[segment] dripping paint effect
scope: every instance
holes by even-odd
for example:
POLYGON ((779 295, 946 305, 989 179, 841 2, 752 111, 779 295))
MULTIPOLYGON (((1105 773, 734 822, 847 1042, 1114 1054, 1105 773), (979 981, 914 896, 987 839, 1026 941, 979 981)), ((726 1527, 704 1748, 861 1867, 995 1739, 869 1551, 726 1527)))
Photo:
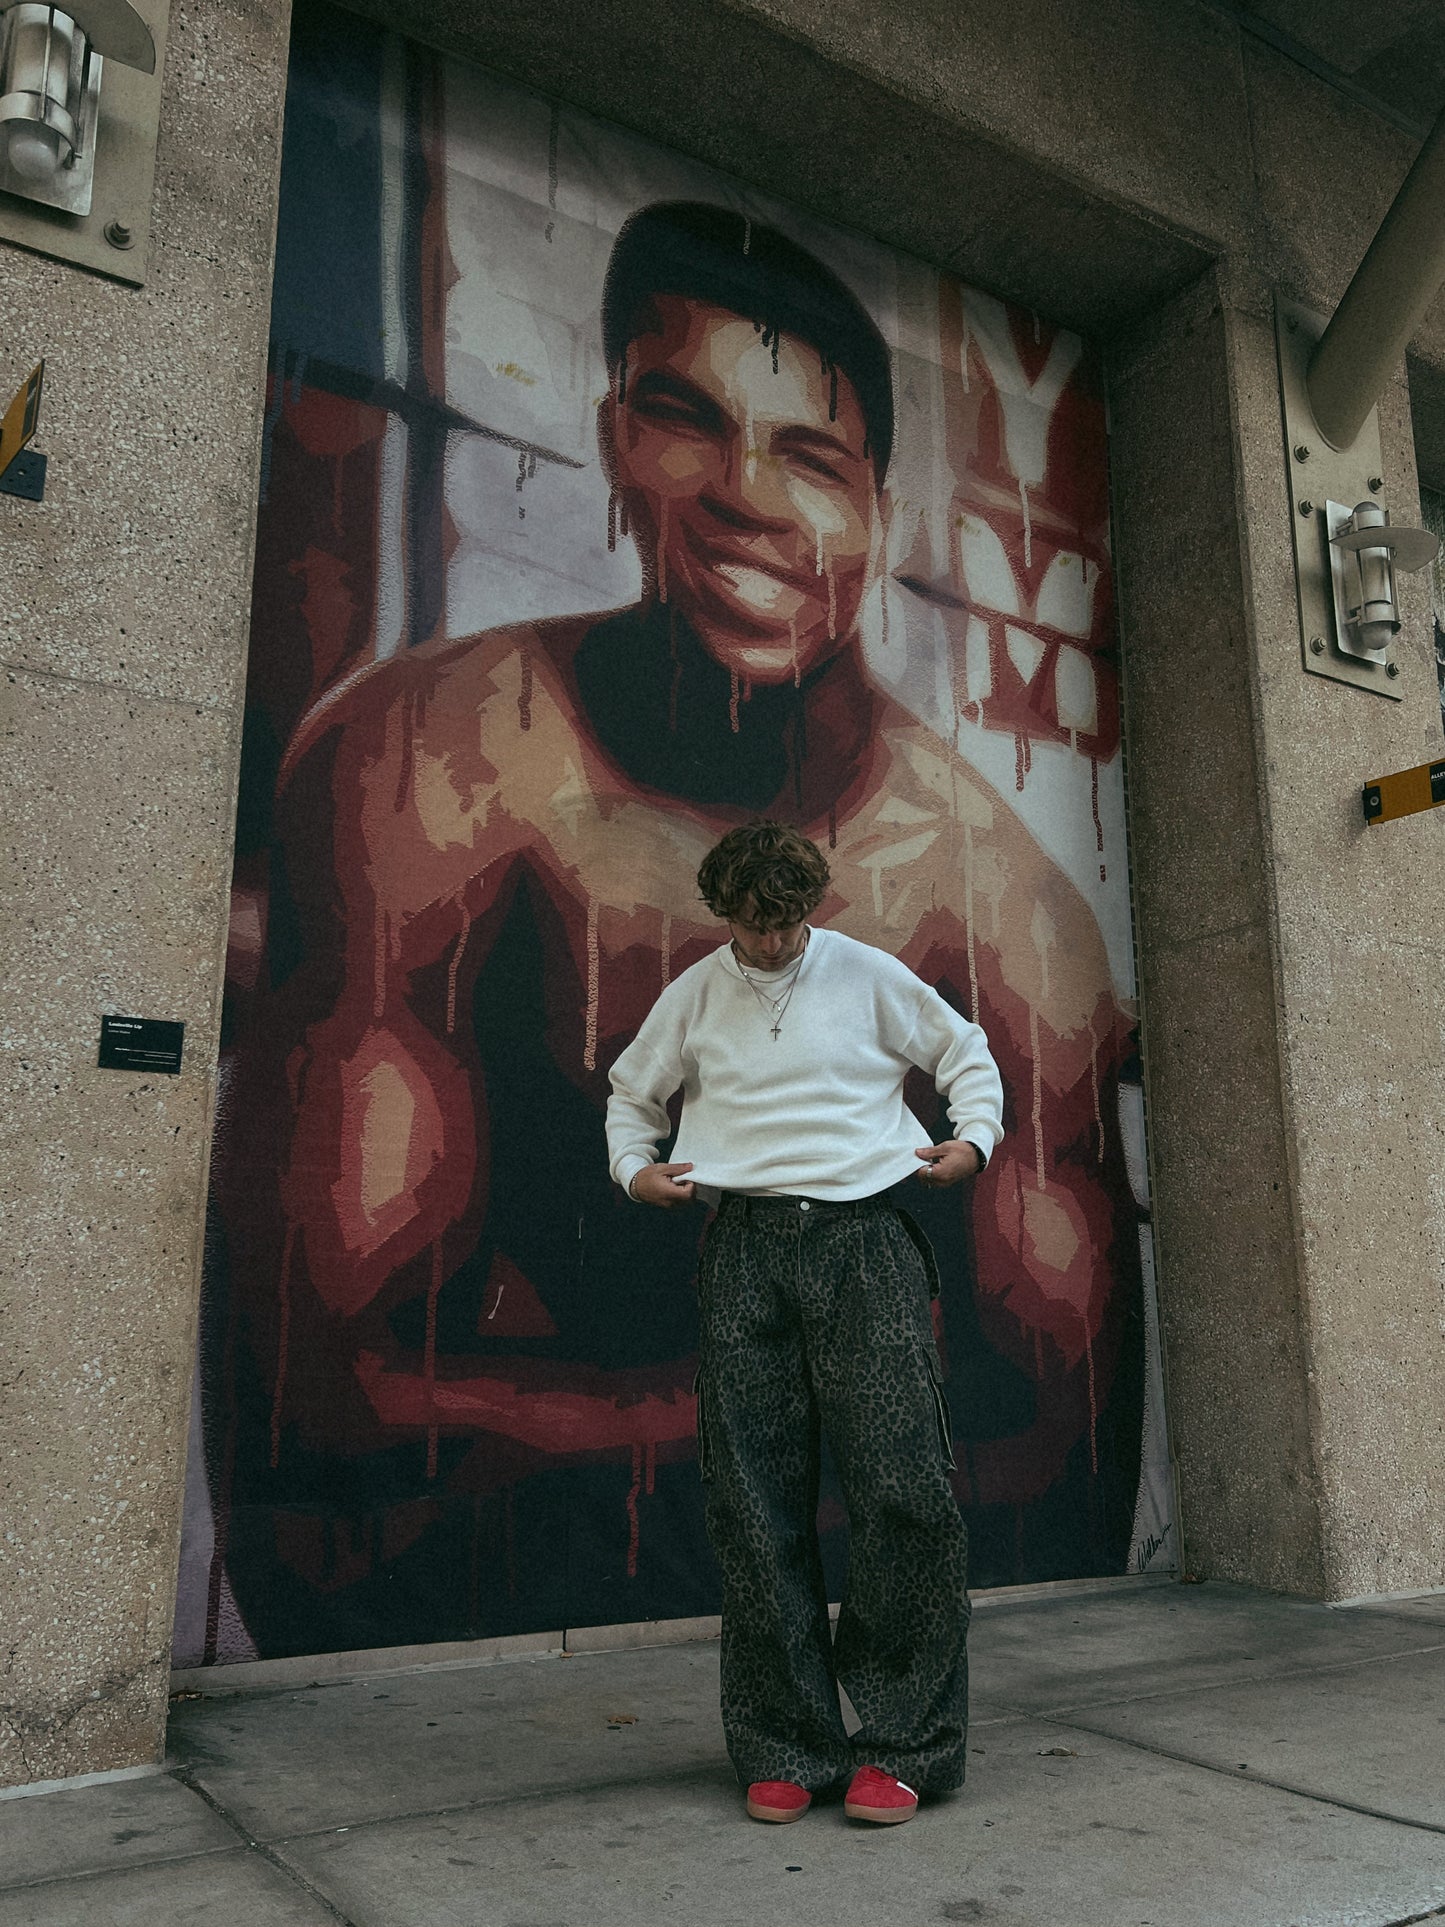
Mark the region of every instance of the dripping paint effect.
MULTIPOLYGON (((560 106, 554 102, 551 109, 548 146, 548 211, 554 218, 557 208, 558 168, 558 152, 560 125, 560 106)), ((545 230, 545 240, 550 244, 553 240, 555 219, 548 219, 545 230)))
POLYGON ((518 717, 520 730, 525 733, 531 730, 531 707, 533 691, 533 665, 530 653, 524 650, 522 654, 518 695, 518 717))
POLYGON ((427 1406, 429 1417, 427 1436, 427 1479, 435 1479, 437 1472, 438 1448, 438 1427, 435 1416, 436 1343, 437 1305, 443 1279, 443 1257, 441 1241, 437 1240, 432 1247, 431 1275, 427 1298, 424 1355, 424 1375, 427 1387, 427 1406))
POLYGON ((1090 1422, 1090 1445, 1091 1469, 1094 1475, 1098 1475, 1097 1431, 1098 1419, 1096 1379, 1092 1343, 1084 1318, 1084 1348, 1087 1367, 1088 1399, 1090 1422))
POLYGON ((656 1441, 648 1441, 645 1450, 645 1494, 650 1497, 654 1494, 656 1469, 656 1441))
POLYGON ((287 1228, 278 1283, 278 1324, 276 1374, 270 1425, 270 1467, 275 1470, 279 1461, 281 1419, 288 1371, 291 1306, 290 1291, 290 1277, 297 1227, 293 1222, 287 1228))
POLYGON ((828 626, 827 630, 829 641, 837 640, 837 600, 835 574, 830 565, 826 571, 828 595, 828 626))
POLYGON ((978 975, 975 949, 974 866, 973 825, 965 821, 964 830, 965 936, 970 992, 970 1016, 974 1022, 978 1022, 979 1004, 978 975))
POLYGON ((820 523, 815 529, 816 546, 815 551, 815 574, 819 577, 823 577, 825 570, 823 531, 820 523))
POLYGON ((468 940, 471 924, 471 914, 463 898, 457 898, 461 914, 461 928, 448 966, 446 1031, 451 1035, 455 1028, 457 988, 459 965, 468 940))
POLYGON ((598 1025, 599 989, 599 907, 595 898, 588 898, 586 941, 588 989, 584 1041, 584 1067, 588 1072, 595 1071, 598 1025))
POLYGON ((629 1528, 627 1563, 627 1577, 636 1578, 640 1540, 640 1527, 638 1509, 638 1501, 643 1475, 643 1447, 635 1443, 632 1447, 632 1481, 627 1497, 626 1506, 629 1528))
POLYGON ((880 649, 886 661, 889 645, 889 609, 888 586, 886 576, 887 558, 884 554, 885 578, 881 585, 880 598, 880 649))
POLYGON ((505 1278, 499 1280, 495 1299, 491 1308, 487 1315, 488 1322, 494 1319, 502 1301, 505 1288, 505 1278))
POLYGON ((670 913, 663 912, 660 942, 661 988, 666 989, 670 981, 672 935, 672 921, 670 913))
POLYGON ((1025 786, 1025 748, 1026 740, 1022 732, 1015 731, 1015 790, 1021 793, 1025 786))
POLYGON ((1046 1192, 1045 1159, 1042 1114, 1042 1078, 1039 1039, 1039 1022, 1037 1009, 1030 1008, 1030 1047, 1032 1063, 1032 1120, 1035 1149, 1037 1190, 1041 1193, 1046 1192))
POLYGON ((740 681, 738 672, 735 668, 730 671, 730 688, 729 711, 730 724, 732 733, 737 734, 740 729, 739 707, 740 691, 740 681))
POLYGON ((618 498, 616 489, 609 492, 607 515, 607 547, 609 553, 615 553, 618 533, 617 523, 618 515, 618 498))
POLYGON ((517 512, 519 519, 525 519, 525 508, 520 500, 528 478, 528 464, 527 453, 524 448, 518 452, 518 466, 515 481, 515 490, 519 499, 517 512))
POLYGON ((398 815, 404 811, 410 794, 413 776, 413 759, 416 716, 414 695, 408 695, 403 702, 401 720, 401 752, 397 784, 393 799, 393 812, 398 815))
POLYGON ((1098 1146, 1097 1159, 1100 1164, 1104 1163, 1105 1151, 1104 1129, 1101 1112, 1100 1091, 1098 1068, 1098 1040, 1091 1020, 1089 1024, 1091 1083, 1094 1119, 1098 1135, 1098 1146))
MULTIPOLYGON (((828 816, 828 844, 830 850, 836 850, 837 844, 837 817, 836 808, 830 808, 828 816)), ((877 871, 875 870, 875 883, 877 879, 877 871)))
POLYGON ((1024 561, 1026 569, 1032 567, 1032 524, 1027 482, 1021 477, 1019 483, 1019 490, 1023 521, 1024 545, 1024 561))
POLYGON ((742 253, 746 256, 750 253, 752 226, 750 218, 744 216, 742 253))
POLYGON ((1024 1245, 1024 1211, 1021 1164, 1015 1161, 1013 1168, 1015 1176, 1016 1222, 1015 1247, 1021 1259, 1024 1245))
MULTIPOLYGON (((1096 850, 1102 856, 1104 849, 1104 836, 1099 807, 1099 768, 1097 756, 1091 756, 1091 800, 1093 820, 1096 833, 1096 850)), ((1106 866, 1102 861, 1099 866, 1100 882, 1107 881, 1106 866)))
POLYGON ((374 921, 373 951, 374 969, 373 1018, 379 1021, 384 1014, 387 970, 386 960, 389 947, 386 910, 378 903, 374 921))

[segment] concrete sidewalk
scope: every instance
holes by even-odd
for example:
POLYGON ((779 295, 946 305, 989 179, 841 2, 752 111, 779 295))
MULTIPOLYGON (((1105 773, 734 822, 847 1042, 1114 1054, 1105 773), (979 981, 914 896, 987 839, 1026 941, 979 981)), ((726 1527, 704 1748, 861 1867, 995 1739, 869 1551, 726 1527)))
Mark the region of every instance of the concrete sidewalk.
POLYGON ((177 1702, 164 1772, 0 1802, 0 1923, 14 1927, 474 1927, 912 1927, 931 1922, 994 1922, 1000 1927, 1388 1927, 1445 1914, 1445 1596, 1332 1609, 1225 1587, 1136 1581, 1099 1590, 985 1598, 972 1633, 974 1712, 968 1787, 895 1830, 855 1826, 831 1803, 784 1829, 747 1822, 719 1739, 715 1644, 451 1666, 177 1702))

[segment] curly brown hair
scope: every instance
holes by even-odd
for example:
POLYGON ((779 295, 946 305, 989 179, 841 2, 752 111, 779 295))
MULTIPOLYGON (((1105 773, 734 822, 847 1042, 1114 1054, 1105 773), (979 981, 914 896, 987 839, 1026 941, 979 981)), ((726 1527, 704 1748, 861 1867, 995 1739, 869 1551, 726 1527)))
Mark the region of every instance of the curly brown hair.
POLYGON ((762 820, 730 830, 705 856, 696 877, 701 897, 713 914, 728 921, 747 915, 760 930, 780 928, 804 921, 820 904, 830 880, 829 866, 817 846, 798 831, 771 820, 762 820))

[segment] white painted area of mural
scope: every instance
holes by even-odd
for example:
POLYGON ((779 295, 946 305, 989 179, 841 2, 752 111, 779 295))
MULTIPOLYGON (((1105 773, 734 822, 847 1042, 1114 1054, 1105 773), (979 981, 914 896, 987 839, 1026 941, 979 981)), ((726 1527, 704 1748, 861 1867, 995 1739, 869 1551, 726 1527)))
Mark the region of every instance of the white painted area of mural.
MULTIPOLYGON (((957 712, 950 661, 960 653, 941 612, 893 580, 904 559, 973 610, 964 644, 966 684, 956 696, 985 707, 990 693, 983 616, 1028 618, 1067 637, 1088 637, 1098 570, 1086 557, 1057 555, 1030 608, 997 534, 982 518, 952 512, 963 483, 942 444, 936 272, 734 184, 705 167, 508 87, 457 63, 446 67, 447 241, 455 273, 446 312, 446 401, 487 431, 451 437, 445 493, 455 539, 446 586, 446 633, 461 637, 507 623, 629 605, 640 594, 641 572, 630 542, 607 551, 607 486, 596 447, 596 413, 607 387, 598 310, 611 242, 636 207, 673 198, 713 201, 775 226, 821 256, 862 298, 894 352, 897 417, 885 578, 869 598, 862 621, 864 652, 879 684, 956 748, 999 792, 1095 910, 1121 1001, 1137 995, 1126 878, 1122 773, 1117 755, 1097 772, 1107 877, 1101 882, 1089 758, 1060 743, 1034 742, 1024 789, 1015 789, 1016 738, 957 712), (522 471, 516 442, 550 452, 522 471)), ((1006 446, 1028 527, 1029 493, 1044 484, 1050 414, 1083 349, 1077 337, 1060 332, 1035 379, 1025 374, 1001 303, 965 290, 966 337, 983 357, 1002 401, 1006 446)), ((1062 642, 1051 669, 1059 717, 1086 732, 1097 713, 1095 670, 1088 652, 1062 642)), ((1040 672, 1045 650, 1029 628, 1010 629, 1009 650, 1025 682, 1040 672)))

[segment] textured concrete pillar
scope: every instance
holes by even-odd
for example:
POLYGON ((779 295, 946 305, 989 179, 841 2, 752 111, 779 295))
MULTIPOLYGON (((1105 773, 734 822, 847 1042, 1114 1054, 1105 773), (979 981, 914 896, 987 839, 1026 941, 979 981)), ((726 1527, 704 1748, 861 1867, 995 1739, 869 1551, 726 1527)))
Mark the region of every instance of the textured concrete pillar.
MULTIPOLYGON (((1262 306, 1229 306, 1211 275, 1117 348, 1111 376, 1134 855, 1171 1413, 1189 1563, 1204 1573, 1335 1598, 1438 1584, 1445 1569, 1445 1433, 1440 1416, 1445 1199, 1440 1173, 1445 1090, 1439 984, 1445 960, 1443 825, 1430 815, 1367 831, 1358 798, 1366 778, 1443 752, 1426 598, 1418 581, 1406 584, 1401 705, 1305 673, 1301 665, 1273 328, 1262 306)), ((1404 382, 1381 403, 1388 499, 1401 514, 1418 506, 1404 382)))
POLYGON ((9 391, 42 355, 48 368, 41 436, 51 467, 43 505, 0 496, 1 900, 7 972, 0 1036, 0 1209, 0 1785, 155 1760, 163 1734, 241 712, 288 20, 286 0, 174 8, 166 63, 149 282, 139 291, 0 244, 0 375, 9 391), (185 1021, 185 1063, 175 1079, 96 1069, 100 1014, 109 1010, 185 1021))

